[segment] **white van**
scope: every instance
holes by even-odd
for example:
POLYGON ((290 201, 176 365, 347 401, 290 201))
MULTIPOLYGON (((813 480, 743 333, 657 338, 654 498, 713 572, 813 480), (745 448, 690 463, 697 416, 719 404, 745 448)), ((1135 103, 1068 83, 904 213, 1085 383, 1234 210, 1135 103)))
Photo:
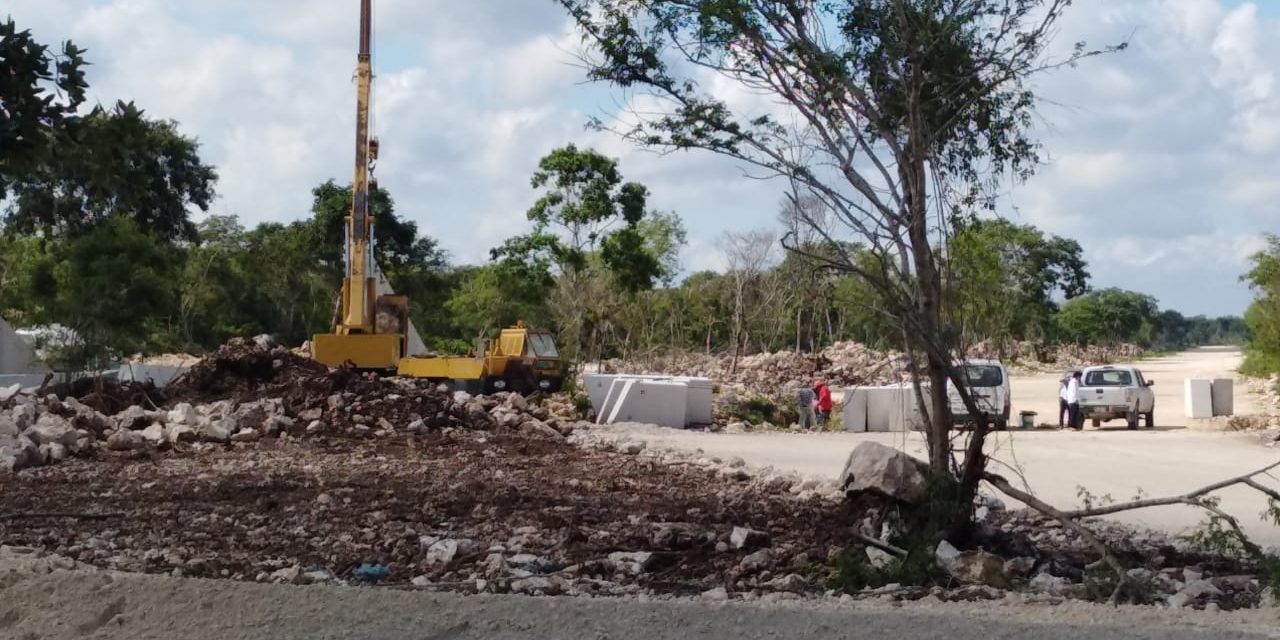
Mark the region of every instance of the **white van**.
MULTIPOLYGON (((972 359, 961 362, 958 367, 963 375, 974 401, 990 418, 993 428, 999 430, 1007 429, 1011 413, 1011 389, 1009 377, 1006 368, 998 360, 978 359, 972 359)), ((963 424, 968 422, 971 418, 957 391, 948 379, 948 395, 954 424, 963 424)))

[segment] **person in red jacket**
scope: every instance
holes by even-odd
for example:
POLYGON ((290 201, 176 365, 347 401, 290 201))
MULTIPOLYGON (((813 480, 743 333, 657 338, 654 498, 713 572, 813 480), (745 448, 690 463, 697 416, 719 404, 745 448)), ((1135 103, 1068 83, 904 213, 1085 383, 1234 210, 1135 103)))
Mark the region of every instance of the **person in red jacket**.
POLYGON ((819 428, 824 427, 833 407, 833 403, 830 389, 820 380, 813 381, 813 388, 815 396, 816 412, 816 421, 819 428))

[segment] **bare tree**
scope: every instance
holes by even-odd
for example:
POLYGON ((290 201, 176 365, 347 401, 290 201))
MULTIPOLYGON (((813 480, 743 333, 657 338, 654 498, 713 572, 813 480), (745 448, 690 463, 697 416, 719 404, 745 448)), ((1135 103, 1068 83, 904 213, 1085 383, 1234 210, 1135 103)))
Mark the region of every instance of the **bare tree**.
MULTIPOLYGON (((834 269, 859 276, 879 292, 883 312, 902 327, 903 347, 911 357, 916 395, 926 419, 931 468, 940 475, 951 472, 952 433, 947 388, 950 378, 971 414, 981 416, 955 366, 953 330, 943 323, 943 281, 938 255, 953 218, 993 204, 996 188, 1004 179, 1029 177, 1039 159, 1028 129, 1036 99, 1026 83, 1030 76, 1099 53, 1078 46, 1062 60, 1048 59, 1045 48, 1070 0, 631 0, 560 0, 574 17, 588 47, 583 55, 590 78, 650 94, 664 107, 633 113, 624 129, 596 122, 642 145, 668 150, 703 149, 738 160, 763 177, 784 179, 796 198, 815 198, 832 213, 829 221, 801 214, 802 223, 824 240, 829 255, 810 253, 834 269), (736 105, 703 89, 697 81, 711 75, 726 80, 744 93, 768 99, 769 110, 736 105), (849 249, 848 239, 855 239, 872 258, 866 261, 849 249)), ((985 463, 983 444, 988 424, 981 418, 964 448, 964 465, 953 523, 965 527, 985 463)), ((791 234, 783 242, 791 251, 806 251, 791 234)))
POLYGON ((773 260, 776 236, 770 232, 762 230, 744 232, 725 232, 718 242, 727 262, 727 274, 732 284, 732 314, 731 337, 733 348, 731 372, 735 372, 745 342, 749 337, 747 330, 750 318, 767 308, 773 294, 769 287, 763 286, 765 275, 773 260))

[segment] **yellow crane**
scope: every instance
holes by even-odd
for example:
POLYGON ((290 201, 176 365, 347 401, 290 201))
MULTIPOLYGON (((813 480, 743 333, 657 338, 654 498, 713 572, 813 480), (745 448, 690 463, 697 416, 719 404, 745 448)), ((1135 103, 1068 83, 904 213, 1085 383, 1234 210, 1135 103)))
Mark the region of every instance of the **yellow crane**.
POLYGON ((340 314, 331 333, 315 334, 310 345, 313 359, 332 367, 349 366, 368 370, 395 371, 398 375, 427 379, 472 392, 558 390, 563 382, 563 364, 550 332, 526 328, 522 322, 505 329, 478 349, 477 355, 459 357, 407 356, 408 304, 406 296, 377 294, 373 216, 370 201, 377 185, 372 175, 380 143, 370 132, 370 103, 372 88, 372 0, 360 0, 360 33, 357 69, 356 146, 352 206, 346 220, 345 261, 346 269, 340 296, 340 314))

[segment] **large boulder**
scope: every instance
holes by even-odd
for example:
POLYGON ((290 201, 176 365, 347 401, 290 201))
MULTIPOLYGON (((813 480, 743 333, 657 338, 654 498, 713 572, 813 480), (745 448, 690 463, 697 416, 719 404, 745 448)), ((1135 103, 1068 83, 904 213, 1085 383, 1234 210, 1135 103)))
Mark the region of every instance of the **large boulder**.
POLYGON ((224 417, 202 425, 199 428, 198 433, 201 438, 208 441, 223 443, 229 442, 231 438, 239 429, 237 422, 234 418, 228 417, 224 417))
POLYGON ((32 425, 36 422, 38 416, 38 412, 35 404, 31 402, 17 404, 13 407, 10 413, 11 418, 20 430, 24 430, 32 425))
POLYGON ((106 445, 108 449, 115 451, 125 451, 145 449, 147 446, 147 440, 140 431, 136 431, 128 429, 119 429, 107 437, 106 445))
POLYGON ((7 414, 0 413, 0 438, 9 437, 16 438, 21 431, 15 421, 7 414))
POLYGON ((115 416, 117 428, 127 430, 140 429, 144 428, 150 424, 152 420, 152 413, 140 406, 136 405, 132 405, 122 411, 115 416))
POLYGON ((44 455, 36 444, 24 435, 15 436, 0 436, 0 473, 13 472, 43 463, 44 455))
POLYGON ((54 413, 45 413, 40 415, 35 424, 28 428, 24 433, 37 445, 56 443, 66 446, 73 446, 79 436, 70 422, 54 413))
POLYGON ((189 403, 180 403, 169 411, 166 417, 166 423, 171 424, 194 426, 199 424, 199 415, 194 406, 189 403))
POLYGON ((1008 588, 1010 584, 1009 576, 1005 572, 1005 560, 999 556, 983 551, 966 551, 958 554, 945 564, 945 568, 954 576, 963 581, 984 584, 999 588, 1008 588))
POLYGON ((923 463, 894 448, 874 442, 862 442, 850 453, 840 479, 840 485, 848 493, 873 492, 911 504, 919 504, 926 496, 927 484, 923 463))

